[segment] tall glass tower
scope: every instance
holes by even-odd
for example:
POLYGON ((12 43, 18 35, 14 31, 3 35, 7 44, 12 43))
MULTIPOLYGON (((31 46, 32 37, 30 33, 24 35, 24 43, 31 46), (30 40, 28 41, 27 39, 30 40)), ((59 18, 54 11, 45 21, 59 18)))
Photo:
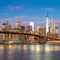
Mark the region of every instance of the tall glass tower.
POLYGON ((47 12, 46 21, 46 35, 49 31, 49 17, 47 12))

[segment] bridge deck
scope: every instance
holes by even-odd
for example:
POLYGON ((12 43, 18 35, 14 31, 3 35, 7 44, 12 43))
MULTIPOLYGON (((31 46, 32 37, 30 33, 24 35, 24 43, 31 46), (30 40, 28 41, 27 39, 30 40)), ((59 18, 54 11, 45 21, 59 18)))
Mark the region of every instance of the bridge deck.
POLYGON ((41 38, 47 38, 51 39, 60 40, 60 38, 55 38, 50 36, 46 36, 34 33, 22 32, 21 32, 17 30, 9 30, 11 31, 0 30, 0 33, 9 34, 19 34, 28 35, 35 36, 41 38))

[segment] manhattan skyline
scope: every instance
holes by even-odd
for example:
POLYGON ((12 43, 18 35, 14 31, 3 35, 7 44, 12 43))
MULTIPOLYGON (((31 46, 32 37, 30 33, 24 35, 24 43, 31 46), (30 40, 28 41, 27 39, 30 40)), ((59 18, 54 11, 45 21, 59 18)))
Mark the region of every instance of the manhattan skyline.
POLYGON ((54 18, 58 21, 60 21, 60 1, 58 0, 52 0, 54 1, 50 0, 3 0, 1 1, 0 2, 0 21, 2 21, 7 20, 11 22, 15 22, 17 20, 24 22, 23 21, 31 22, 29 21, 38 22, 42 22, 46 21, 46 17, 47 13, 48 10, 48 14, 50 18, 50 21, 53 17, 54 18))

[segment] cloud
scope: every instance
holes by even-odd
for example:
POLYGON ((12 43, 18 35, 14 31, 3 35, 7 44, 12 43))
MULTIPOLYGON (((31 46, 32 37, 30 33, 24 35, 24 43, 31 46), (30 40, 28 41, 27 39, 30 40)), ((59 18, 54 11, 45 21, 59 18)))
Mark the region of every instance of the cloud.
POLYGON ((22 22, 26 21, 27 22, 35 21, 39 22, 40 21, 44 21, 46 19, 43 17, 37 17, 39 16, 31 17, 26 15, 23 15, 19 16, 15 16, 11 18, 0 19, 3 21, 7 21, 7 20, 11 22, 21 21, 22 22))
POLYGON ((15 16, 13 20, 18 21, 20 21, 24 23, 25 21, 27 23, 32 21, 35 22, 41 22, 45 21, 45 18, 44 17, 40 17, 36 16, 32 17, 24 15, 20 16, 15 16))
POLYGON ((22 20, 26 18, 27 18, 29 17, 24 15, 22 16, 15 16, 14 18, 17 20, 22 20))
POLYGON ((14 16, 14 17, 1 19, 0 22, 4 23, 4 22, 8 21, 9 23, 13 23, 13 24, 17 22, 18 21, 22 21, 20 22, 28 21, 25 19, 28 19, 28 16, 23 15, 21 16, 14 16))
POLYGON ((29 25, 29 21, 30 23, 31 21, 35 23, 35 26, 39 26, 38 25, 42 27, 44 27, 45 26, 45 19, 42 17, 37 17, 39 16, 32 17, 24 15, 20 16, 16 16, 9 18, 2 19, 0 20, 1 26, 4 22, 8 21, 12 26, 13 27, 15 27, 15 23, 18 21, 22 22, 22 25, 27 26, 29 25), (43 25, 44 25, 44 26, 43 26, 43 25))
POLYGON ((40 20, 40 21, 45 19, 42 17, 30 17, 31 20, 40 20))
POLYGON ((20 19, 27 18, 29 16, 22 15, 24 16, 16 16, 13 18, 20 19))
POLYGON ((54 8, 47 7, 49 8, 38 8, 42 11, 50 11, 51 12, 56 11, 56 9, 54 8))
POLYGON ((18 21, 25 23, 26 22, 27 23, 32 21, 35 22, 42 22, 40 23, 45 22, 45 18, 43 17, 37 17, 39 16, 32 17, 24 15, 20 16, 16 16, 9 18, 1 19, 0 21, 5 21, 3 22, 9 21, 11 23, 16 23, 18 21))
POLYGON ((10 18, 4 18, 6 19, 1 19, 0 21, 7 21, 8 19, 8 21, 12 19, 10 18))
POLYGON ((19 10, 23 9, 22 6, 13 6, 9 5, 7 8, 10 10, 19 10))
POLYGON ((8 15, 8 13, 2 13, 2 15, 8 15))

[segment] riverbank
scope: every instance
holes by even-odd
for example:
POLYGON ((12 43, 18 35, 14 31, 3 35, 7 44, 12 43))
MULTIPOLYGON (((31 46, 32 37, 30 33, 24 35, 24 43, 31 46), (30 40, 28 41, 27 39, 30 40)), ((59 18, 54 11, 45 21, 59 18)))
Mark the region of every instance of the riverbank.
POLYGON ((0 42, 0 44, 60 44, 60 40, 54 40, 42 41, 37 41, 39 42, 35 41, 33 41, 29 42, 31 41, 25 42, 20 42, 19 40, 17 41, 12 41, 0 42))
POLYGON ((56 41, 52 40, 54 41, 47 41, 46 44, 56 44, 54 43, 59 44, 60 44, 60 41, 56 41))

